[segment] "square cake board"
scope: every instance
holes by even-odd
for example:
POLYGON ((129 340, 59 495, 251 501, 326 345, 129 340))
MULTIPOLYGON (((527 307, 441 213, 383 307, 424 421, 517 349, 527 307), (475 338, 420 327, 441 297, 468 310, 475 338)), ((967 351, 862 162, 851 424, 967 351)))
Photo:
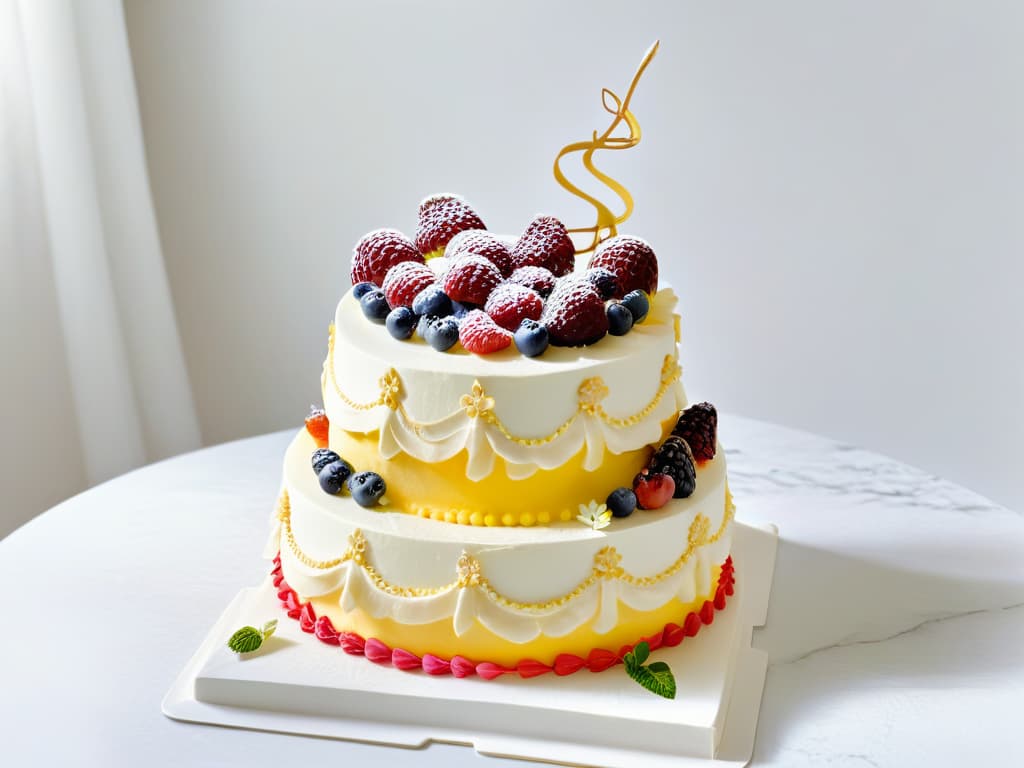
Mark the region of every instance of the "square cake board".
POLYGON ((708 763, 744 767, 751 757, 767 667, 767 654, 751 645, 753 627, 765 624, 776 551, 777 529, 735 524, 732 552, 736 573, 736 592, 711 623, 675 648, 661 648, 651 658, 669 663, 677 682, 677 697, 670 701, 650 693, 631 680, 620 665, 596 674, 581 671, 566 677, 546 675, 525 680, 510 674, 495 679, 440 677, 378 665, 323 643, 299 629, 299 623, 284 616, 271 581, 237 594, 163 699, 162 712, 175 720, 409 747, 420 747, 431 741, 471 745, 481 754, 569 764, 615 768, 637 765, 680 768, 708 763), (277 630, 260 650, 241 658, 226 647, 226 640, 239 626, 261 624, 270 618, 280 618, 277 630))

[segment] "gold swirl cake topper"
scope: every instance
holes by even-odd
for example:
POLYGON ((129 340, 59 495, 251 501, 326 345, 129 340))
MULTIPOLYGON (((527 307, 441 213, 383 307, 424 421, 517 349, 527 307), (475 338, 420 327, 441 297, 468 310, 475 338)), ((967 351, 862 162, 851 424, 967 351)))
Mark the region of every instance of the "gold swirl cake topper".
POLYGON ((576 254, 584 254, 590 252, 603 240, 616 235, 618 226, 631 215, 634 205, 632 196, 623 185, 595 167, 593 160, 594 152, 601 149, 610 150, 628 149, 638 144, 641 138, 640 125, 629 109, 630 101, 640 78, 657 51, 660 41, 655 41, 645 54, 634 76, 624 99, 620 99, 614 92, 607 88, 602 88, 602 104, 605 110, 614 116, 611 123, 601 135, 595 130, 590 140, 571 143, 560 151, 554 163, 554 174, 558 183, 570 192, 593 205, 597 213, 596 223, 592 227, 570 228, 568 233, 591 233, 592 239, 584 249, 576 248, 576 254), (570 182, 561 169, 560 162, 563 157, 574 152, 583 152, 582 161, 588 171, 617 195, 625 205, 622 214, 617 216, 602 202, 570 182), (624 120, 628 128, 628 136, 615 136, 611 135, 624 120))

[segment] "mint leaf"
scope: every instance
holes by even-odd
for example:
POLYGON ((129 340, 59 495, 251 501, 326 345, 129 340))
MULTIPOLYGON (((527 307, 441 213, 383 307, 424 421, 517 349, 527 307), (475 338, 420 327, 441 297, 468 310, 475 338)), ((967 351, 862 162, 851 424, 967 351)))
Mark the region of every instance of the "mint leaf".
POLYGON ((632 653, 635 659, 637 664, 642 665, 646 661, 649 656, 650 652, 649 644, 645 641, 640 641, 634 648, 632 653))
POLYGON ((228 647, 233 651, 237 653, 249 653, 256 650, 262 645, 264 638, 264 633, 252 626, 244 626, 233 634, 227 643, 228 647))
POLYGON ((652 671, 651 667, 641 667, 631 677, 642 686, 653 693, 668 699, 674 699, 676 694, 676 686, 674 678, 666 664, 664 670, 652 671))
POLYGON ((276 628, 278 620, 274 619, 269 621, 264 624, 261 631, 262 637, 264 641, 270 637, 274 632, 276 628))
POLYGON ((642 663, 649 657, 650 649, 648 643, 640 642, 635 646, 634 650, 623 657, 623 662, 628 675, 635 681, 648 690, 660 696, 670 699, 674 699, 676 694, 676 684, 672 673, 668 665, 664 662, 654 662, 647 666, 642 663))

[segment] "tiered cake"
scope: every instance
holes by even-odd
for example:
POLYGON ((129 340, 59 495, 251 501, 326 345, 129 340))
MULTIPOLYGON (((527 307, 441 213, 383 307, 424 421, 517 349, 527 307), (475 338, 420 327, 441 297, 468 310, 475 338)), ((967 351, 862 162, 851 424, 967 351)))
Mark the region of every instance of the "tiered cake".
MULTIPOLYGON (((579 256, 567 229, 550 215, 536 218, 518 239, 493 236, 465 200, 443 194, 424 200, 414 241, 394 230, 375 230, 357 244, 352 265, 352 287, 337 305, 322 376, 323 409, 313 413, 286 453, 283 485, 268 546, 279 596, 288 613, 319 638, 376 661, 435 674, 522 675, 604 669, 623 660, 641 640, 649 650, 678 643, 714 617, 734 588, 730 551, 732 512, 723 453, 717 451, 715 411, 708 403, 687 408, 678 358, 679 322, 674 291, 658 284, 658 261, 649 244, 635 238, 605 232, 589 260, 579 256)), ((626 99, 616 116, 640 139, 626 99)))

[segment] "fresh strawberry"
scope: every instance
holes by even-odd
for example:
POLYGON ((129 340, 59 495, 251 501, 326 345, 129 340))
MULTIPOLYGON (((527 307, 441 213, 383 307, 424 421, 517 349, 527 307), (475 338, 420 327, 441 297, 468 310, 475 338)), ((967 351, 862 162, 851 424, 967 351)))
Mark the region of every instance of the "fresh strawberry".
POLYGON ((543 297, 547 297, 555 287, 556 279, 549 269, 537 266, 526 266, 516 268, 509 277, 509 281, 532 289, 543 297))
POLYGON ((455 235, 448 244, 445 250, 445 257, 452 260, 469 255, 477 255, 486 259, 495 265, 504 277, 508 277, 513 270, 513 265, 510 247, 495 235, 485 230, 466 230, 455 235))
POLYGON ((422 201, 419 207, 419 215, 415 238, 416 245, 428 258, 443 255, 446 246, 457 233, 467 230, 486 230, 486 225, 464 199, 455 195, 447 194, 437 194, 429 197, 422 201))
POLYGON ((665 505, 672 498, 675 491, 675 484, 673 479, 669 474, 651 473, 648 469, 644 469, 634 478, 633 489, 640 509, 649 510, 658 509, 665 505))
POLYGON ((395 264, 408 261, 424 264, 424 258, 413 243, 402 233, 393 229, 379 229, 364 235, 355 246, 350 272, 351 281, 353 285, 367 281, 381 287, 388 270, 395 264))
POLYGON ((393 309, 400 307, 411 307, 413 300, 420 291, 436 282, 435 274, 429 266, 416 262, 402 262, 395 265, 388 270, 382 286, 388 305, 393 309))
POLYGON ((510 331, 515 331, 523 319, 538 320, 543 310, 543 302, 536 292, 523 286, 513 283, 503 283, 496 288, 487 299, 484 310, 498 325, 510 331))
POLYGON ((638 289, 650 294, 656 293, 658 282, 658 262, 654 252, 649 244, 640 238, 629 236, 616 236, 604 241, 598 245, 588 264, 588 268, 605 268, 616 276, 618 284, 614 298, 621 298, 632 291, 638 289))
POLYGON ((557 346, 583 346, 593 344, 605 336, 609 327, 604 302, 597 290, 589 281, 579 278, 563 278, 556 286, 545 305, 540 322, 548 328, 551 344, 557 346))
POLYGON ((506 330, 498 326, 485 312, 478 310, 473 310, 464 317, 459 326, 459 339, 463 347, 468 351, 481 355, 493 353, 509 347, 512 341, 512 335, 506 330))
POLYGON ((703 402, 691 406, 681 413, 672 434, 685 440, 699 464, 714 458, 716 450, 717 413, 715 406, 708 402, 703 402))
POLYGON ((313 438, 318 448, 324 448, 328 446, 329 422, 324 410, 315 406, 311 406, 309 415, 305 418, 305 425, 308 432, 313 438))
POLYGON ((515 267, 532 266, 541 266, 547 268, 556 276, 563 276, 573 271, 575 264, 575 247, 564 224, 552 216, 540 215, 533 220, 519 239, 512 251, 512 257, 515 267))
POLYGON ((471 255, 459 259, 452 263, 445 276, 443 286, 444 291, 453 301, 478 305, 483 305, 491 293, 503 280, 497 267, 482 257, 471 255))

